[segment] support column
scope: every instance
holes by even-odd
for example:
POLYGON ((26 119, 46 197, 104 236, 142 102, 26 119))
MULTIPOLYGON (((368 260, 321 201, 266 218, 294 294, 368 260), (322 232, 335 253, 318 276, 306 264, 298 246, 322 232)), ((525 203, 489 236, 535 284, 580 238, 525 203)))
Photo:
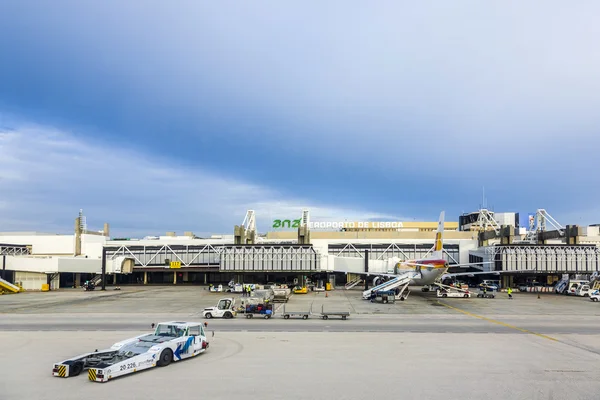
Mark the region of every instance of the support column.
POLYGON ((208 284, 207 283, 207 273, 204 273, 204 285, 208 284))
POLYGON ((143 280, 144 285, 148 283, 148 277, 147 273, 148 275, 147 271, 144 271, 144 282, 143 280))
POLYGON ((117 276, 116 272, 113 276, 113 285, 116 285, 117 283, 117 276))
POLYGON ((173 284, 177 284, 177 273, 178 272, 174 271, 173 280, 173 284))
POLYGON ((2 264, 2 271, 1 278, 5 280, 6 280, 6 276, 5 272, 6 268, 6 255, 3 255, 2 264))
POLYGON ((189 274, 186 270, 186 272, 183 272, 183 281, 184 283, 189 281, 189 274))
POLYGON ((502 277, 502 287, 505 288, 509 287, 510 285, 510 281, 509 276, 506 276, 506 275, 502 277))
POLYGON ((107 248, 103 247, 102 260, 102 270, 101 275, 102 273, 101 282, 102 282, 101 289, 103 291, 105 290, 106 278, 106 249, 107 248))
MULTIPOLYGON (((367 273, 369 272, 369 250, 365 250, 364 259, 364 272, 367 273)), ((368 285, 369 277, 367 274, 365 277, 365 290, 368 290, 368 285)))
POLYGON ((80 284, 81 278, 81 273, 76 273, 75 276, 75 285, 73 285, 77 288, 81 286, 80 284))

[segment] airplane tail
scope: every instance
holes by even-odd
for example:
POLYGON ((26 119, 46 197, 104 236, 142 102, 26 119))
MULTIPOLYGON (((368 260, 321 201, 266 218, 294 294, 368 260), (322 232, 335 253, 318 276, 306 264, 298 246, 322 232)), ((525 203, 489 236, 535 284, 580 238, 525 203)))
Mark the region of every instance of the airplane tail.
POLYGON ((446 212, 442 211, 439 218, 437 230, 435 238, 435 241, 432 253, 432 257, 440 259, 443 258, 443 243, 444 221, 445 213, 446 212))

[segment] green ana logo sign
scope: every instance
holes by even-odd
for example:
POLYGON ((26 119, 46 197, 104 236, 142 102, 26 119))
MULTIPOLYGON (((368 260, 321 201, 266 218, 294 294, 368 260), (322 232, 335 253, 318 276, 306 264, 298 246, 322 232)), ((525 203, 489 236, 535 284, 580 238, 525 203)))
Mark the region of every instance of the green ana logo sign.
POLYGON ((273 221, 273 226, 271 226, 275 229, 282 228, 296 228, 300 227, 301 219, 291 220, 281 220, 277 219, 273 221))

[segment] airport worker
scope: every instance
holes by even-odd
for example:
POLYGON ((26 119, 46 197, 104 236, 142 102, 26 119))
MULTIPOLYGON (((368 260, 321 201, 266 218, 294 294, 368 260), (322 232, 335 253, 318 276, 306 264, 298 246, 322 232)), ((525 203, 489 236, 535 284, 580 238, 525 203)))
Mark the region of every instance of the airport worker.
POLYGON ((512 288, 510 287, 508 287, 507 291, 509 299, 512 299, 512 288))

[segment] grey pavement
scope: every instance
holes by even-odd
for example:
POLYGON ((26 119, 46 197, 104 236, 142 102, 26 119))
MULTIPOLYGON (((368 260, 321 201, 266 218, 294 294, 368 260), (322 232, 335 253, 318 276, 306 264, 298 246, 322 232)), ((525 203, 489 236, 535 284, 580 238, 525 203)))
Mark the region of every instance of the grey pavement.
POLYGON ((384 305, 361 300, 359 290, 294 295, 286 306, 287 310, 312 310, 316 314, 307 320, 281 318, 281 303, 272 319, 247 319, 242 316, 232 320, 202 319, 201 312, 204 307, 215 305, 219 298, 231 296, 227 293, 210 293, 200 286, 131 286, 118 291, 94 291, 68 290, 0 296, 0 340, 4 362, 0 364, 0 399, 81 399, 81 388, 89 400, 115 398, 209 397, 216 400, 255 394, 265 399, 360 399, 380 397, 432 399, 442 397, 450 399, 596 399, 600 388, 598 367, 600 359, 600 304, 584 299, 546 294, 517 293, 511 301, 501 294, 495 299, 459 298, 439 299, 433 294, 413 290, 407 301, 384 305), (169 320, 207 321, 211 346, 210 351, 199 358, 121 378, 104 384, 91 383, 83 376, 64 380, 49 375, 53 363, 150 330, 150 323, 169 320), (327 309, 346 310, 352 314, 348 320, 317 318, 322 305, 327 309))
POLYGON ((508 334, 504 335, 389 333, 289 333, 225 332, 216 334, 207 353, 193 359, 138 373, 101 384, 89 382, 86 375, 65 379, 53 377, 50 373, 53 363, 136 334, 137 331, 107 332, 25 332, 18 334, 0 331, 0 341, 4 344, 3 357, 11 362, 2 363, 1 399, 85 399, 98 400, 112 398, 150 399, 163 398, 207 398, 218 400, 237 398, 288 399, 369 399, 373 398, 446 399, 596 399, 600 388, 597 369, 600 355, 531 335, 508 334))

